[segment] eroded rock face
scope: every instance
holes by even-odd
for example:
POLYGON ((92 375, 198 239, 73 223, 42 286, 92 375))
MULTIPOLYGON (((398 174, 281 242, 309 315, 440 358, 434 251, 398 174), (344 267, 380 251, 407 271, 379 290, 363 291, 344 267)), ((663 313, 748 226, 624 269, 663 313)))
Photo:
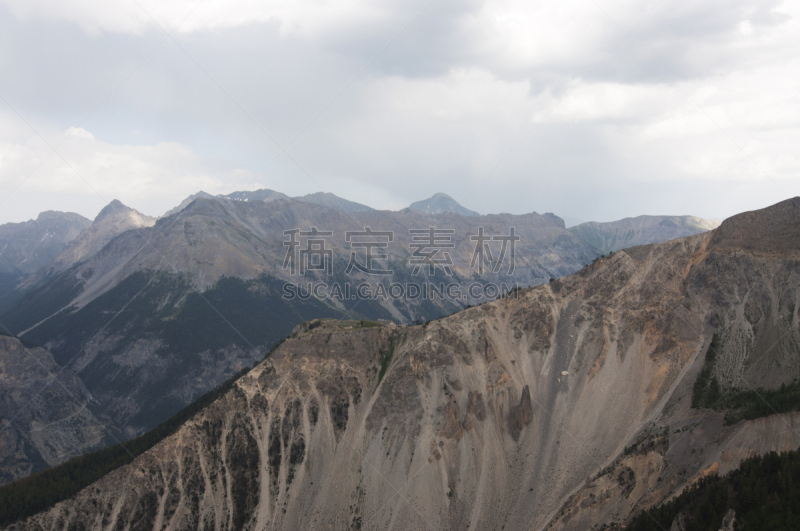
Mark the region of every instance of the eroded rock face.
MULTIPOLYGON (((639 510, 656 504, 709 471, 732 467, 751 453, 798 446, 800 439, 780 426, 796 422, 795 414, 725 426, 720 412, 691 410, 691 391, 712 335, 748 338, 724 347, 720 372, 750 378, 777 387, 794 357, 770 340, 778 328, 789 340, 798 341, 797 291, 800 280, 800 229, 795 245, 757 253, 738 231, 734 241, 711 233, 619 252, 561 280, 421 326, 402 328, 377 327, 345 330, 329 321, 302 327, 270 357, 239 380, 233 389, 156 447, 56 507, 17 525, 19 529, 118 527, 192 529, 199 527, 263 529, 352 528, 444 529, 535 528, 582 529, 624 521, 639 510), (381 360, 389 348, 392 360, 381 379, 381 360)), ((787 228, 777 223, 757 232, 759 238, 783 237, 787 228)))
POLYGON ((107 430, 108 419, 93 402, 82 383, 73 373, 58 366, 45 348, 27 348, 15 338, 0 335, 0 484, 6 483, 102 447, 112 441, 115 432, 107 430))

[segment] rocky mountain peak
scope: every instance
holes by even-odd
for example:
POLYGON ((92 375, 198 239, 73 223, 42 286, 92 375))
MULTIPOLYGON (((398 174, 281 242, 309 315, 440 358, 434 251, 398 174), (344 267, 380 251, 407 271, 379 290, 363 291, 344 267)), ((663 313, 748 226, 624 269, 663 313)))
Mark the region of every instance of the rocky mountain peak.
POLYGON ((95 222, 101 220, 110 216, 115 216, 120 214, 127 213, 132 211, 135 212, 135 210, 129 207, 128 207, 118 200, 114 199, 99 212, 95 219, 95 222))
POLYGON ((408 208, 429 214, 439 214, 449 212, 471 217, 480 216, 480 214, 464 207, 451 197, 444 193, 436 193, 428 199, 415 202, 411 204, 408 208))
POLYGON ((108 243, 117 236, 128 230, 154 226, 156 219, 145 215, 115 199, 100 211, 91 226, 86 229, 67 245, 61 253, 55 258, 52 268, 52 272, 59 272, 64 270, 76 263, 87 259, 97 253, 108 243))
POLYGON ((164 213, 160 218, 165 218, 177 213, 184 209, 196 199, 201 198, 212 199, 215 197, 210 194, 203 191, 199 191, 198 193, 190 195, 190 196, 183 200, 180 204, 164 213))

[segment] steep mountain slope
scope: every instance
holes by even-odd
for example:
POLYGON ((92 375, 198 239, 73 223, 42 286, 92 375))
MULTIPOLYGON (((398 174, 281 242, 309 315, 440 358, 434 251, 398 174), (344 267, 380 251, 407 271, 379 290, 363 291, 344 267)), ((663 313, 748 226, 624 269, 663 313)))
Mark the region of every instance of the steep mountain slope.
POLYGON ((430 198, 412 203, 408 208, 429 214, 435 215, 448 212, 458 214, 465 216, 479 216, 480 214, 466 208, 461 205, 448 195, 443 193, 436 193, 430 198))
POLYGON ((723 412, 691 408, 696 379, 710 358, 704 354, 715 336, 712 374, 727 394, 758 386, 774 390, 799 376, 800 197, 761 211, 735 216, 713 232, 619 252, 563 279, 420 326, 351 329, 331 320, 303 324, 267 359, 243 377, 226 394, 148 452, 50 510, 18 524, 17 529, 92 526, 191 529, 199 526, 242 529, 358 528, 437 529, 532 528, 585 529, 622 522, 715 470, 728 471, 750 455, 800 446, 800 436, 791 429, 799 413, 786 413, 725 425, 723 412))
POLYGON ((605 254, 612 251, 634 246, 660 242, 692 235, 707 231, 717 227, 719 222, 691 216, 639 216, 606 223, 592 222, 583 223, 569 228, 568 230, 605 254))
POLYGON ((69 371, 62 371, 47 350, 40 348, 26 348, 17 339, 0 335, 0 483, 6 483, 106 445, 113 440, 113 432, 108 432, 106 424, 108 420, 91 401, 90 396, 80 380, 69 371), (49 382, 58 374, 58 382, 49 382))

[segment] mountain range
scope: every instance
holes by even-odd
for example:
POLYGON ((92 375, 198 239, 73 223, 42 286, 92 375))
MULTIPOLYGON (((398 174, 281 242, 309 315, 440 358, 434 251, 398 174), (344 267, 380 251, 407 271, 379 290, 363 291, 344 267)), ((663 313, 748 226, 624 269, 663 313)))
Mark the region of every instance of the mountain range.
MULTIPOLYGON (((454 205, 428 213, 409 208, 398 212, 376 211, 324 193, 293 199, 278 192, 263 190, 215 196, 201 192, 181 203, 173 213, 154 220, 114 200, 91 223, 51 250, 52 259, 24 275, 18 267, 4 299, 0 300, 0 324, 30 344, 44 346, 43 365, 70 375, 84 390, 70 392, 63 405, 91 413, 86 423, 105 426, 103 437, 54 442, 62 432, 54 431, 50 447, 61 447, 56 453, 30 443, 35 428, 53 419, 28 410, 13 442, 8 442, 0 459, 13 459, 3 472, 7 480, 50 466, 62 460, 106 444, 115 437, 124 440, 150 430, 228 378, 255 364, 299 323, 317 318, 336 318, 403 323, 426 321, 484 302, 500 294, 469 299, 447 297, 343 300, 313 297, 285 299, 287 283, 300 289, 308 283, 366 284, 374 290, 389 283, 454 284, 460 291, 471 285, 534 286, 569 275, 592 263, 602 252, 568 230, 555 214, 463 216, 454 205), (331 276, 315 270, 301 276, 282 267, 287 253, 285 229, 295 228, 333 232, 326 240, 332 259, 331 276), (391 232, 395 238, 384 246, 392 277, 375 276, 356 269, 346 274, 353 250, 346 240, 347 231, 363 231, 365 227, 391 232), (448 227, 452 276, 438 269, 432 274, 424 267, 414 275, 411 230, 433 227, 448 227), (513 227, 518 237, 513 271, 498 262, 501 247, 490 241, 494 262, 485 257, 483 274, 471 264, 480 227, 488 235, 505 235, 513 227)), ((3 385, 10 394, 26 365, 15 364, 3 385)), ((17 413, 26 401, 6 401, 7 418, 17 413)), ((656 234, 666 238, 670 233, 666 227, 656 234)))
MULTIPOLYGON (((0 506, 13 495, 42 510, 10 526, 14 529, 117 527, 168 528, 304 529, 308 528, 561 529, 619 528, 713 474, 725 474, 750 457, 800 447, 800 437, 792 427, 800 419, 798 394, 800 329, 800 197, 728 219, 713 231, 617 251, 572 273, 427 323, 401 327, 390 323, 317 319, 298 325, 278 347, 252 369, 235 379, 149 448, 49 508, 32 502, 58 475, 81 471, 69 463, 0 490, 0 506)), ((687 513, 675 520, 658 522, 659 529, 684 529, 693 516, 687 513)), ((197 201, 187 211, 211 204, 197 201)))
POLYGON ((344 212, 361 212, 375 210, 370 207, 341 198, 331 193, 318 192, 292 198, 282 193, 267 189, 260 189, 253 191, 239 191, 224 195, 214 196, 205 192, 201 191, 188 197, 176 207, 165 213, 162 217, 167 217, 176 213, 183 209, 196 199, 226 198, 236 201, 262 201, 267 202, 277 200, 288 200, 293 199, 300 202, 320 205, 344 212))
POLYGON ((568 230, 597 249, 604 254, 629 247, 660 242, 681 237, 688 236, 711 230, 719 226, 720 222, 713 220, 707 220, 693 216, 640 216, 632 218, 626 218, 618 221, 602 223, 598 222, 587 222, 569 228, 568 230))
POLYGON ((450 214, 441 219, 414 212, 373 211, 348 213, 294 200, 246 201, 215 198, 196 200, 176 214, 147 227, 127 231, 114 238, 97 253, 30 290, 0 320, 10 330, 33 343, 48 347, 59 364, 71 367, 128 437, 146 431, 231 375, 262 358, 265 352, 301 322, 316 317, 380 318, 400 322, 431 319, 464 308, 465 302, 445 298, 333 300, 283 300, 283 283, 319 282, 349 284, 387 285, 387 278, 356 271, 345 273, 350 255, 344 233, 374 227, 393 232, 397 237, 385 247, 396 283, 454 283, 463 289, 477 278, 477 271, 469 268, 472 246, 468 235, 477 233, 479 224, 490 234, 504 234, 513 226, 519 238, 514 273, 486 271, 480 281, 525 285, 537 284, 575 271, 596 257, 594 249, 540 215, 467 217, 450 214), (332 273, 297 276, 282 267, 286 252, 284 232, 287 226, 331 231, 332 273), (407 245, 409 231, 438 223, 453 229, 452 276, 424 269, 415 276, 408 262, 411 253, 407 245))

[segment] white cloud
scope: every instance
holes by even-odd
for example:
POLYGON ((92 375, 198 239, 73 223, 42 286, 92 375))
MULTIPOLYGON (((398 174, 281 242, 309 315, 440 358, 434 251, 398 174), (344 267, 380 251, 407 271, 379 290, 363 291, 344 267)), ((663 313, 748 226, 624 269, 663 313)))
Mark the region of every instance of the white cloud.
POLYGON ((96 37, 104 32, 140 35, 152 29, 155 22, 170 33, 176 27, 179 34, 220 29, 266 22, 278 23, 285 34, 296 33, 308 36, 323 35, 335 29, 337 33, 353 28, 390 21, 394 10, 392 4, 361 1, 309 1, 279 0, 267 2, 252 0, 225 1, 221 0, 177 0, 165 1, 143 0, 80 0, 67 3, 57 0, 2 0, 16 16, 23 18, 41 17, 56 20, 64 20, 78 25, 89 35, 96 37))
MULTIPOLYGON (((151 215, 159 215, 176 203, 176 198, 185 197, 201 189, 216 193, 244 187, 253 180, 253 174, 232 164, 206 159, 189 147, 176 142, 160 142, 154 145, 115 145, 96 140, 90 132, 79 128, 71 128, 66 133, 69 137, 58 148, 56 153, 31 131, 24 142, 7 127, 0 141, 0 199, 18 184, 22 183, 17 191, 23 194, 62 194, 68 196, 82 196, 91 200, 92 210, 80 212, 90 217, 112 199, 118 199, 151 215)), ((54 132, 38 125, 46 137, 58 138, 54 132)), ((0 206, 0 222, 11 221, 3 216, 9 210, 0 206)), ((14 124, 14 117, 0 113, 0 118, 14 124)), ((66 204, 61 210, 72 210, 66 204)))
POLYGON ((82 128, 78 127, 74 127, 69 129, 64 133, 68 136, 71 136, 84 139, 94 140, 94 135, 88 131, 82 128))
MULTIPOLYGON (((284 146, 324 108, 315 120, 255 184, 298 195, 324 189, 377 207, 402 205, 441 190, 458 197, 477 184, 463 203, 481 212, 551 210, 583 219, 676 211, 688 192, 736 181, 738 192, 764 199, 799 192, 800 172, 795 143, 800 124, 800 98, 785 106, 800 85, 800 4, 753 0, 643 3, 630 0, 600 0, 535 3, 519 0, 436 0, 395 39, 390 40, 427 2, 234 1, 207 0, 179 26, 177 41, 202 65, 203 71, 168 41, 125 78, 163 36, 134 1, 83 0, 66 4, 53 0, 1 1, 26 24, 8 42, 24 41, 28 32, 34 45, 17 45, 0 70, 24 116, 33 116, 54 145, 66 127, 81 122, 59 151, 89 183, 88 187, 54 155, 23 186, 34 194, 49 191, 115 197, 156 214, 197 190, 228 192, 247 184, 277 151, 260 126, 284 146), (85 123, 78 121, 124 77, 124 82, 85 123), (752 194, 749 187, 774 188, 775 196, 752 194), (391 44, 354 81, 350 80, 391 40, 391 44), (675 188, 674 197, 658 186, 675 188)), ((0 189, 9 189, 48 152, 45 144, 27 129, 0 124, 0 189)), ((173 29, 197 4, 195 0, 160 2, 139 2, 164 28, 173 29)), ((721 217, 721 201, 696 203, 698 216, 721 217)))

